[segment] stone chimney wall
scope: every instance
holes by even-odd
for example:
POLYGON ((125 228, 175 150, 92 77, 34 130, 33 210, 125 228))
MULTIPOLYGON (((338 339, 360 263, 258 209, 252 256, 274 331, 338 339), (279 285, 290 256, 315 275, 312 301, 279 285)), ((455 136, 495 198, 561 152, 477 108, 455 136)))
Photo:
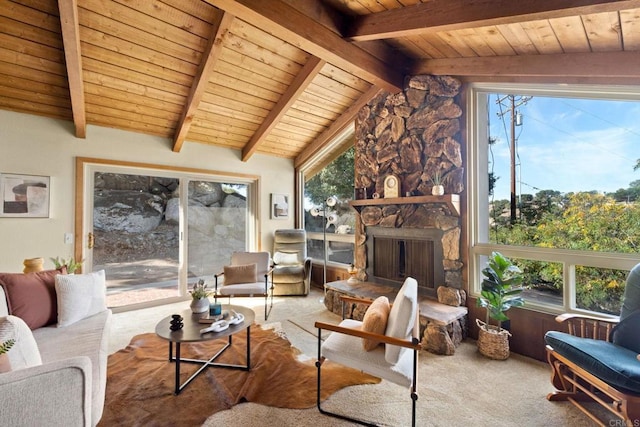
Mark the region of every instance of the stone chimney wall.
POLYGON ((437 228, 443 232, 442 243, 443 249, 442 260, 445 272, 445 285, 456 288, 462 288, 462 263, 460 251, 461 226, 459 212, 454 212, 445 204, 435 199, 422 203, 410 201, 409 196, 432 195, 433 177, 440 175, 446 194, 458 194, 464 190, 464 173, 461 146, 460 120, 462 113, 458 97, 461 87, 461 82, 452 77, 442 76, 419 75, 408 78, 403 91, 395 94, 382 93, 360 110, 355 127, 356 139, 355 180, 356 194, 368 199, 379 197, 381 204, 362 206, 358 211, 355 264, 361 280, 367 280, 367 227, 374 226, 397 228, 437 228), (407 204, 396 198, 393 204, 384 201, 384 180, 390 173, 400 180, 399 197, 407 197, 407 204))

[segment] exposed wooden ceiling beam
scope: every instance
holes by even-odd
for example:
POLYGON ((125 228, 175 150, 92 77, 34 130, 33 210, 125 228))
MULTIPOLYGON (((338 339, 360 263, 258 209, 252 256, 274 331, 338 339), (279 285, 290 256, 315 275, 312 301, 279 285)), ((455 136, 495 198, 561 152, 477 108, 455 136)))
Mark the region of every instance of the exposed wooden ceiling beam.
POLYGON ((433 0, 411 6, 355 17, 344 38, 355 41, 375 40, 409 36, 431 32, 448 31, 494 25, 510 24, 522 22, 631 9, 640 7, 640 0, 613 1, 609 0, 530 0, 524 1, 502 0, 433 0))
POLYGON ((388 64, 357 46, 344 40, 341 35, 314 20, 299 10, 280 0, 205 0, 210 4, 228 12, 247 22, 272 34, 329 63, 354 74, 375 85, 391 92, 395 92, 402 89, 405 64, 388 64))
POLYGON ((614 78, 637 79, 640 83, 640 56, 635 52, 594 52, 592 53, 578 53, 518 56, 482 57, 428 60, 418 63, 413 70, 413 74, 424 74, 468 76, 504 77, 508 76, 523 77, 552 77, 614 78))
POLYGON ((294 167, 297 168, 310 158, 354 121, 360 109, 368 103, 372 99, 383 89, 373 86, 367 91, 355 102, 337 119, 296 157, 294 161, 294 167))
POLYGON ((191 126, 195 114, 205 92, 206 88, 222 50, 221 48, 223 40, 229 29, 235 17, 228 13, 222 12, 220 19, 213 24, 214 31, 208 42, 206 49, 203 53, 203 59, 194 78, 187 101, 185 105, 175 133, 173 151, 178 152, 180 151, 191 126))
POLYGON ((255 152, 259 146, 270 132, 278 123, 280 119, 295 102, 298 98, 305 90, 326 63, 326 62, 316 57, 312 56, 296 76, 292 83, 278 101, 274 107, 269 113, 242 151, 242 160, 247 161, 255 152))
POLYGON ((84 84, 82 66, 82 60, 79 29, 79 20, 78 15, 77 0, 59 0, 58 4, 65 57, 72 110, 76 138, 86 138, 86 117, 84 91, 84 84))

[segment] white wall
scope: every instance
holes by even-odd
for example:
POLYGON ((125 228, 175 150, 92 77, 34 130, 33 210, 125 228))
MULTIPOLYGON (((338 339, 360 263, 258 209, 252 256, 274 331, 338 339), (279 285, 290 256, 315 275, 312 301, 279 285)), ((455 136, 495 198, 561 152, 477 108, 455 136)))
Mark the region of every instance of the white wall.
POLYGON ((294 195, 294 169, 292 160, 256 154, 246 162, 241 161, 239 151, 196 143, 185 142, 181 151, 176 153, 171 150, 172 143, 169 139, 96 126, 88 126, 86 139, 75 138, 73 123, 13 112, 0 111, 0 173, 14 173, 51 176, 51 202, 49 218, 0 218, 0 272, 22 272, 24 258, 44 257, 46 268, 54 267, 49 258, 58 256, 68 257, 73 255, 73 245, 64 243, 64 233, 74 231, 75 192, 75 157, 86 157, 206 169, 216 171, 252 174, 260 177, 260 240, 262 249, 271 251, 273 231, 278 228, 291 228, 294 223, 292 211, 288 220, 270 220, 269 197, 272 192, 294 195))

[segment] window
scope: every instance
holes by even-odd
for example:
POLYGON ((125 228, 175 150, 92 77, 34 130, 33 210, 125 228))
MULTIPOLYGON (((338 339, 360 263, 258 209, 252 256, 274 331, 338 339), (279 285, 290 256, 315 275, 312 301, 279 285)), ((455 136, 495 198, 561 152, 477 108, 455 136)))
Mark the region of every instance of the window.
POLYGON ((473 129, 469 142, 471 249, 470 257, 473 291, 478 292, 486 256, 493 251, 499 251, 513 260, 525 272, 526 306, 551 312, 584 311, 606 314, 619 314, 626 273, 638 260, 640 241, 640 128, 636 122, 640 107, 639 89, 593 86, 492 85, 476 84, 470 88, 469 129, 473 129))
POLYGON ((352 264, 354 256, 355 213, 348 203, 353 198, 354 184, 354 148, 352 144, 348 149, 311 177, 305 176, 304 196, 305 200, 304 213, 304 227, 307 232, 308 255, 318 262, 324 262, 325 253, 324 249, 326 243, 326 255, 328 264, 332 263, 344 265, 352 264), (332 206, 328 206, 327 201, 328 197, 335 197, 336 203, 332 206))

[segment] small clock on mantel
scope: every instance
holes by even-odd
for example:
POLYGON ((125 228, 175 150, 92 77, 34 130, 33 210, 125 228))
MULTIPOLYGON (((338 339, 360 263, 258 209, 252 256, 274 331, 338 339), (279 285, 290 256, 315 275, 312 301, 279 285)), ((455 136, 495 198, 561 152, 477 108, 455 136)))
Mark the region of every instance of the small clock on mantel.
POLYGON ((394 175, 388 175, 384 181, 384 198, 392 198, 399 197, 399 191, 400 183, 398 177, 394 175))

